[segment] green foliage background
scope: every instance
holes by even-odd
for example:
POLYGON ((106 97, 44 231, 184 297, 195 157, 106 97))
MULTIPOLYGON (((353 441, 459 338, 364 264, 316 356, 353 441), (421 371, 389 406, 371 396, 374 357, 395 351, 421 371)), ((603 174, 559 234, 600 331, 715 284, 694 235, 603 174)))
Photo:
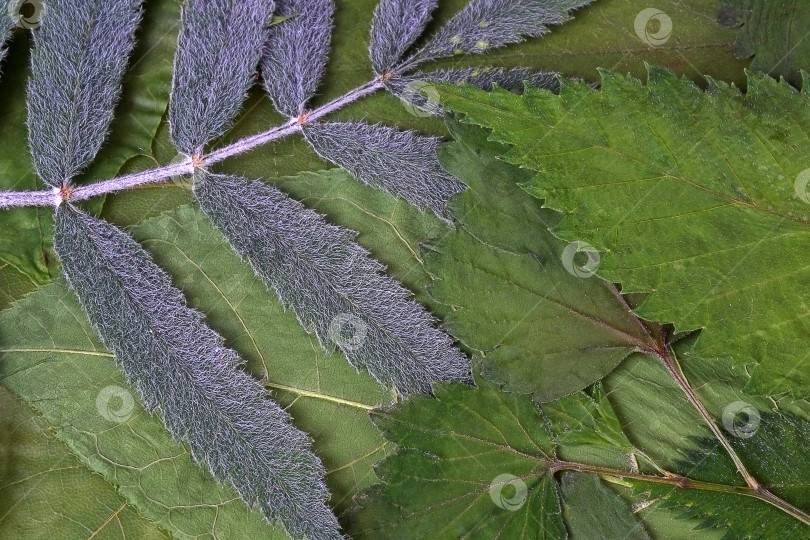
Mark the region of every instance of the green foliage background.
MULTIPOLYGON (((439 221, 331 169, 295 136, 224 162, 218 170, 267 179, 336 223, 359 231, 358 240, 439 317, 476 359, 489 355, 483 374, 500 384, 544 401, 580 390, 630 356, 596 388, 531 413, 557 419, 582 409, 578 421, 590 428, 538 435, 565 460, 591 460, 604 467, 626 467, 631 456, 651 473, 658 466, 681 473, 694 452, 708 451, 708 432, 664 370, 636 350, 635 319, 611 303, 611 287, 595 279, 584 284, 551 266, 561 242, 544 230, 560 218, 514 186, 519 173, 496 158, 504 151, 483 133, 451 123, 457 142, 446 149, 442 162, 474 188, 453 201, 454 209, 466 217, 456 233, 439 221), (586 356, 593 364, 549 382, 528 378, 527 354, 573 365, 586 356), (581 305, 586 298, 593 318, 625 329, 622 339, 601 333, 559 307, 581 305), (561 351, 535 330, 553 321, 559 328, 561 351), (486 307, 464 287, 492 291, 486 307)), ((192 461, 187 448, 171 440, 161 423, 138 406, 124 424, 109 423, 97 413, 95 399, 103 387, 126 385, 59 275, 50 244, 50 209, 14 209, 0 213, 0 344, 0 538, 135 537, 284 538, 281 530, 270 526, 192 461)), ((292 414, 297 425, 311 434, 326 466, 333 506, 350 532, 374 530, 364 513, 348 518, 353 497, 376 482, 373 465, 405 443, 387 429, 382 413, 374 413, 385 438, 367 412, 393 400, 368 375, 355 373, 340 356, 325 353, 227 247, 218 233, 191 207, 187 178, 164 185, 142 187, 87 203, 90 210, 129 230, 173 277, 188 299, 248 362, 248 368, 292 414)), ((445 61, 436 65, 503 65, 550 69, 594 83, 600 80, 597 67, 646 78, 645 63, 663 65, 705 87, 709 76, 745 88, 748 61, 734 57, 737 29, 717 26, 718 2, 702 0, 664 1, 655 4, 674 21, 669 42, 653 48, 636 37, 632 22, 647 0, 600 0, 548 36, 477 58, 445 61)), ((165 116, 180 7, 174 0, 149 0, 111 135, 83 181, 95 181, 168 163, 175 157, 165 116)), ((615 523, 629 524, 645 539, 638 517, 653 537, 722 538, 725 531, 689 531, 707 517, 734 531, 717 509, 730 502, 701 500, 688 526, 676 519, 693 500, 651 504, 633 515, 625 503, 649 501, 643 488, 627 482, 606 487, 592 476, 571 472, 563 475, 562 493, 543 475, 525 513, 558 504, 559 515, 537 531, 560 530, 563 515, 572 532, 600 528, 599 516, 583 514, 577 501, 588 491, 615 523)), ((0 76, 0 189, 37 189, 26 142, 25 103, 29 38, 17 30, 0 76)), ((331 61, 318 103, 340 95, 372 76, 367 56, 368 30, 375 0, 338 0, 331 61)), ((344 109, 336 117, 378 121, 435 134, 452 135, 441 119, 415 117, 392 95, 380 93, 344 109)), ((742 396, 738 377, 726 366, 695 362, 684 368, 703 400, 715 410, 742 396)), ((262 93, 251 94, 234 128, 215 147, 283 122, 262 93)), ((806 402, 783 398, 779 407, 807 420, 806 402)), ((448 387, 448 396, 490 393, 504 395, 482 379, 482 391, 448 387)), ((443 0, 436 26, 463 5, 466 0, 443 0)), ((779 513, 754 501, 754 510, 779 524, 779 513)), ((523 411, 535 411, 530 396, 513 397, 523 411)), ((497 517, 475 530, 485 536, 498 526, 497 517)), ((397 456, 382 466, 381 475, 394 475, 397 456)), ((745 395, 745 400, 770 411, 774 404, 745 395)), ((738 532, 754 526, 742 519, 738 532)), ((716 481, 739 482, 731 474, 716 481)), ((379 509, 374 520, 391 517, 379 509)), ((486 415, 508 414, 496 407, 486 415)))

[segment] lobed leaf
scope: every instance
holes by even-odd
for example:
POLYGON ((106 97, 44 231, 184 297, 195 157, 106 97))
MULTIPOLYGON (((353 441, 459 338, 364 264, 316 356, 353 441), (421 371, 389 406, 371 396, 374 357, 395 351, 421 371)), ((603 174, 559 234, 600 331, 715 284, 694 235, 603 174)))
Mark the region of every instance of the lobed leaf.
POLYGON ((317 213, 308 210, 276 189, 259 182, 237 177, 197 172, 194 189, 202 209, 224 234, 237 252, 249 261, 258 275, 276 290, 283 304, 293 308, 303 326, 316 334, 322 345, 340 349, 355 367, 364 367, 381 383, 394 386, 401 393, 430 392, 432 383, 443 380, 469 380, 469 362, 455 347, 451 338, 435 327, 433 317, 409 297, 410 293, 395 281, 382 273, 385 268, 354 242, 355 232, 326 223, 317 213))
POLYGON ((225 132, 240 109, 248 89, 253 83, 255 70, 259 62, 274 8, 273 0, 188 0, 182 8, 182 26, 175 58, 169 113, 172 139, 176 147, 185 154, 192 155, 200 153, 204 145, 225 132))
POLYGON ((810 328, 806 315, 810 312, 803 294, 810 276, 803 247, 810 232, 810 209, 806 192, 810 149, 810 101, 807 94, 761 75, 749 75, 748 94, 714 81, 706 92, 660 68, 650 68, 648 85, 604 71, 601 93, 578 83, 565 83, 559 97, 541 90, 519 97, 503 92, 488 93, 445 86, 446 104, 474 122, 494 128, 493 137, 514 147, 507 159, 538 173, 525 187, 534 195, 546 198, 549 206, 567 211, 569 216, 554 231, 564 239, 586 241, 604 254, 598 272, 630 292, 652 292, 635 313, 649 321, 673 321, 678 332, 704 328, 691 354, 703 358, 729 358, 735 366, 755 368, 746 389, 758 393, 792 392, 804 396, 810 386, 810 367, 803 343, 810 328))
POLYGON ((106 222, 93 218, 69 205, 62 205, 56 214, 54 244, 70 284, 92 322, 148 408, 159 413, 169 430, 177 437, 188 442, 196 459, 208 466, 215 478, 229 481, 249 505, 257 504, 269 520, 280 521, 293 538, 341 538, 334 515, 326 504, 328 493, 322 481, 323 471, 320 461, 311 451, 309 438, 291 424, 288 414, 266 397, 264 388, 239 368, 241 360, 235 352, 224 347, 222 338, 202 322, 202 315, 186 306, 182 294, 170 284, 169 278, 129 236, 106 222))
POLYGON ((141 17, 140 0, 125 0, 112 2, 101 0, 52 0, 47 3, 47 13, 40 28, 34 33, 34 46, 31 59, 31 77, 28 84, 27 98, 29 142, 35 168, 40 178, 50 186, 61 186, 69 181, 93 160, 106 137, 120 92, 121 79, 134 43, 133 36, 141 17))
POLYGON ((426 61, 461 54, 482 54, 507 44, 518 43, 529 37, 540 37, 549 32, 548 26, 561 24, 570 19, 569 12, 590 3, 592 0, 472 0, 444 26, 421 48, 405 64, 410 67, 426 61))
POLYGON ((264 86, 278 111, 290 117, 297 117, 303 113, 307 103, 314 95, 323 75, 328 59, 334 4, 333 0, 278 0, 277 15, 288 18, 270 29, 269 35, 261 62, 261 69, 264 86))
POLYGON ((392 69, 409 48, 424 31, 430 19, 431 15, 438 5, 438 0, 380 0, 373 14, 369 51, 373 69, 379 76, 392 69))
POLYGON ((451 196, 463 190, 465 186, 442 168, 437 156, 438 138, 422 136, 410 131, 401 131, 378 124, 374 125, 357 122, 315 122, 303 124, 302 130, 305 137, 319 155, 343 168, 365 184, 377 187, 395 196, 401 197, 423 211, 431 210, 441 218, 445 213, 447 203, 451 196))

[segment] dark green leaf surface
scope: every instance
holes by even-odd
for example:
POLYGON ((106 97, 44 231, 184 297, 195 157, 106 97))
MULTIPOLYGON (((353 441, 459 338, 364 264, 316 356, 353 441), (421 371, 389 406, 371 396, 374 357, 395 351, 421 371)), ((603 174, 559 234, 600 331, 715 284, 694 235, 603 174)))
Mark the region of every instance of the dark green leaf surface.
POLYGON ((764 2, 753 0, 722 0, 718 17, 718 23, 725 28, 741 28, 734 43, 734 53, 740 58, 753 58, 750 69, 767 73, 777 78, 782 76, 795 85, 799 85, 801 81, 800 70, 810 70, 810 6, 803 0, 771 0, 764 2))
POLYGON ((494 128, 493 137, 512 146, 508 159, 538 172, 525 188, 570 215, 554 231, 568 241, 587 241, 602 253, 598 273, 632 292, 654 292, 635 312, 648 321, 674 322, 678 331, 704 328, 695 347, 695 354, 704 358, 730 358, 734 366, 756 365, 748 389, 760 393, 795 392, 805 396, 810 385, 810 360, 805 345, 810 309, 804 299, 810 278, 804 247, 810 234, 810 209, 802 179, 810 166, 810 102, 807 95, 763 76, 750 75, 747 95, 718 82, 706 92, 660 68, 651 68, 648 84, 605 71, 602 92, 577 83, 566 83, 559 97, 539 90, 520 97, 501 91, 488 94, 479 91, 447 87, 443 92, 450 107, 467 114, 470 121, 494 128))
POLYGON ((496 158, 505 148, 486 141, 486 132, 476 128, 455 126, 456 136, 462 139, 447 149, 443 165, 471 188, 452 199, 451 210, 459 223, 457 232, 446 236, 426 253, 429 271, 438 278, 430 290, 435 300, 446 305, 442 313, 447 328, 468 347, 484 356, 483 374, 510 390, 531 393, 540 401, 548 401, 584 388, 608 373, 625 357, 651 343, 647 330, 630 311, 614 287, 587 274, 579 278, 564 265, 566 244, 553 237, 546 229, 559 221, 559 213, 540 207, 541 203, 518 188, 517 182, 528 179, 526 173, 496 158))
POLYGON ((171 538, 166 532, 143 518, 132 505, 99 476, 86 467, 72 454, 67 446, 53 435, 47 422, 35 414, 18 398, 5 388, 0 387, 0 512, 0 537, 25 539, 80 538, 119 539, 133 538, 152 540, 171 538))

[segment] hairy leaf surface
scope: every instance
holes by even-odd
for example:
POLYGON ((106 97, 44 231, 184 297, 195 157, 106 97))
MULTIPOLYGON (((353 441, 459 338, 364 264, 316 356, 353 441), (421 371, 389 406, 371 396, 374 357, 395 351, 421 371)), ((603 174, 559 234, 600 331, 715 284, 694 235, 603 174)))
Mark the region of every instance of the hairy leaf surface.
POLYGON ((451 338, 435 326, 434 318, 410 297, 410 293, 391 278, 382 274, 384 267, 369 257, 364 249, 354 243, 355 232, 326 223, 316 212, 308 210, 276 189, 257 181, 202 172, 195 176, 195 193, 203 210, 224 234, 237 252, 247 259, 261 278, 275 289, 284 304, 293 308, 304 327, 314 332, 323 346, 339 348, 354 366, 364 366, 378 381, 403 393, 421 392, 430 393, 432 383, 443 380, 469 380, 469 362, 454 345, 451 338))
POLYGON ((438 0, 380 0, 374 11, 369 49, 373 69, 377 74, 381 75, 395 66, 409 48, 424 31, 432 13, 438 5, 438 0))
POLYGON ((566 83, 558 96, 539 90, 520 98, 502 91, 486 94, 476 90, 447 87, 444 91, 449 107, 468 114, 469 120, 495 129, 492 136, 514 147, 507 159, 539 172, 526 186, 530 192, 570 215, 554 231, 568 241, 587 241, 602 253, 598 274, 621 284, 626 291, 653 292, 635 312, 647 320, 673 322, 679 331, 704 328, 693 351, 702 358, 729 358, 736 366, 756 365, 747 389, 760 393, 794 392, 805 396, 810 383, 810 361, 804 345, 810 311, 804 293, 810 281, 804 247, 810 235, 810 210, 806 189, 810 174, 810 101, 807 95, 763 76, 750 75, 747 95, 721 83, 713 83, 708 93, 660 68, 651 68, 647 85, 605 71, 601 92, 577 83, 566 83))
POLYGON ((157 412, 173 435, 189 443, 194 457, 208 467, 215 478, 231 483, 247 504, 258 506, 270 521, 279 521, 293 538, 340 538, 335 517, 325 503, 328 493, 321 481, 323 470, 319 459, 309 450, 310 439, 291 424, 288 414, 265 397, 265 389, 238 367, 242 361, 234 351, 224 347, 222 337, 202 323, 202 315, 186 306, 181 292, 172 287, 168 277, 130 237, 113 226, 66 205, 56 213, 54 244, 69 282, 93 324, 149 410, 157 412))
POLYGON ((443 169, 437 158, 438 138, 422 136, 410 131, 402 131, 385 126, 360 123, 314 122, 303 126, 303 134, 318 154, 342 167, 364 183, 377 187, 406 200, 418 208, 432 211, 439 216, 444 216, 447 203, 451 196, 464 189, 464 185, 443 169))
POLYGON ((262 76, 265 88, 279 112, 290 117, 296 117, 304 112, 307 103, 313 96, 320 82, 327 64, 332 28, 332 16, 335 8, 333 0, 278 0, 277 16, 290 17, 271 28, 261 63, 262 76))
POLYGON ((182 29, 175 58, 169 114, 173 140, 178 149, 189 155, 201 152, 203 146, 226 130, 238 112, 253 78, 267 34, 267 29, 275 6, 272 0, 190 0, 184 4, 182 12, 182 29))
POLYGON ((133 34, 140 20, 140 0, 109 2, 98 0, 54 0, 48 2, 48 13, 35 35, 31 64, 31 76, 27 92, 29 144, 38 176, 50 186, 59 186, 68 182, 96 156, 114 116, 114 108, 119 96, 122 76, 134 44, 133 34))

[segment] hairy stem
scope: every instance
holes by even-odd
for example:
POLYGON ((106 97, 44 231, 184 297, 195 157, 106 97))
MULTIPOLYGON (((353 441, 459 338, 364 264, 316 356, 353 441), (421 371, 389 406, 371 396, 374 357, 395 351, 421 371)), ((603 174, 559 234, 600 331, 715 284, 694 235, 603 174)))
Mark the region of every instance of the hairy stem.
MULTIPOLYGON (((385 85, 378 79, 374 79, 308 113, 305 117, 291 119, 286 123, 255 135, 247 137, 199 158, 202 165, 208 165, 245 152, 259 146, 295 133, 301 129, 301 123, 316 120, 338 110, 362 97, 376 92, 385 85)), ((191 174, 196 166, 193 158, 189 157, 178 163, 170 164, 144 171, 74 188, 70 194, 70 201, 77 201, 127 189, 141 185, 160 182, 173 176, 181 176, 191 174)), ((51 190, 42 191, 0 192, 0 209, 27 206, 51 206, 61 199, 51 190)))

